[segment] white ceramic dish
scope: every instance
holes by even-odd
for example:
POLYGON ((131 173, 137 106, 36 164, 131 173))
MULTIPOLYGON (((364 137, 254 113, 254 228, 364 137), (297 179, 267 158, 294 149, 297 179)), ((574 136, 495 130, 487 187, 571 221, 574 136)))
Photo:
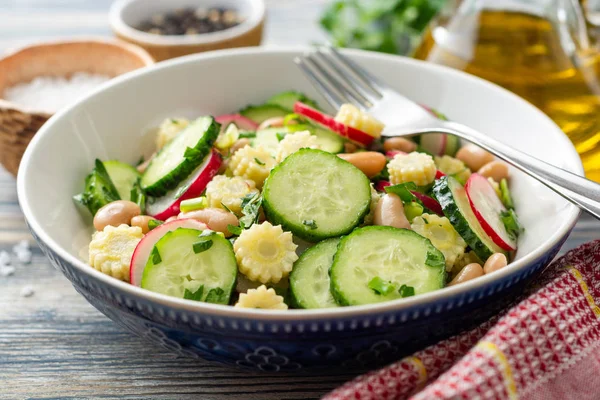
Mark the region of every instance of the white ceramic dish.
MULTIPOLYGON (((92 230, 90 220, 81 216, 70 198, 81 190, 84 177, 92 169, 94 158, 117 159, 134 163, 141 154, 151 154, 153 145, 152 131, 165 117, 229 113, 251 103, 262 103, 270 94, 289 89, 301 90, 326 105, 291 61, 301 50, 242 49, 216 52, 181 58, 117 78, 74 106, 57 114, 39 131, 24 155, 18 178, 19 200, 28 223, 42 248, 88 300, 106 314, 139 334, 151 328, 159 330, 164 337, 177 344, 177 348, 205 357, 247 366, 231 351, 200 348, 193 344, 202 339, 218 341, 224 340, 243 347, 248 355, 265 346, 292 362, 293 353, 300 351, 294 366, 309 367, 316 365, 315 350, 308 345, 353 348, 328 361, 336 365, 369 348, 378 340, 400 343, 406 352, 421 343, 418 338, 449 335, 466 326, 464 321, 472 320, 526 282, 554 256, 577 220, 579 210, 540 184, 517 171, 512 171, 512 187, 517 209, 526 230, 520 241, 516 261, 498 272, 463 284, 412 298, 374 305, 333 309, 278 312, 247 310, 171 298, 123 283, 94 270, 79 258, 79 251, 87 245, 92 230), (444 328, 428 334, 424 327, 442 320, 444 328), (348 330, 355 330, 355 339, 341 336, 348 330), (415 337, 414 324, 421 326, 415 337)), ((578 155, 565 135, 543 113, 514 95, 490 83, 454 70, 405 58, 359 51, 348 51, 354 59, 400 92, 417 101, 440 110, 454 120, 464 123, 542 159, 579 174, 583 171, 578 155)))

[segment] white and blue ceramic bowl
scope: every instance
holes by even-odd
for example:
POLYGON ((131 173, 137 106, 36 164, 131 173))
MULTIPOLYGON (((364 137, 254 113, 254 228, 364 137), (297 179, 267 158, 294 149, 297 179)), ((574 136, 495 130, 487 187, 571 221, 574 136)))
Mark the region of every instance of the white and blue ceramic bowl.
MULTIPOLYGON (((579 211, 549 190, 517 171, 512 171, 512 187, 518 211, 526 230, 519 242, 519 250, 513 263, 500 271, 463 284, 420 296, 374 305, 333 309, 280 311, 248 310, 178 299, 147 291, 106 276, 90 267, 80 257, 80 250, 86 247, 92 233, 91 220, 83 218, 73 204, 72 196, 81 190, 84 177, 92 169, 94 158, 123 160, 133 163, 143 154, 150 154, 153 146, 152 129, 166 117, 229 113, 251 103, 260 103, 275 92, 292 89, 300 90, 326 104, 299 72, 291 60, 300 50, 241 49, 217 52, 178 59, 117 78, 85 99, 53 117, 37 134, 24 155, 18 178, 19 201, 31 230, 43 251, 92 305, 123 327, 176 353, 267 371, 291 371, 338 366, 349 368, 368 368, 398 358, 430 343, 469 327, 503 307, 556 255, 576 221, 579 211)), ((583 172, 578 156, 568 139, 544 114, 511 93, 482 80, 454 70, 409 59, 352 50, 348 55, 400 91, 416 101, 436 108, 455 120, 465 123, 526 152, 576 173, 583 172)))

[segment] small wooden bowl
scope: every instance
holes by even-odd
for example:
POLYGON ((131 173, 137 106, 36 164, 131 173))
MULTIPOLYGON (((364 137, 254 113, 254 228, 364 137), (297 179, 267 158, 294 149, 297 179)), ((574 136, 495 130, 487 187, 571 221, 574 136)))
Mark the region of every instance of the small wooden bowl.
POLYGON ((106 75, 112 77, 155 63, 152 57, 144 50, 136 46, 115 40, 95 39, 83 39, 69 41, 44 43, 28 46, 11 53, 0 59, 0 163, 12 174, 16 176, 21 158, 27 146, 40 127, 50 118, 51 114, 1 99, 6 89, 17 84, 28 82, 39 76, 53 76, 68 77, 78 72, 106 75))
POLYGON ((265 7, 264 0, 117 0, 111 7, 110 14, 110 23, 113 30, 119 38, 144 48, 158 61, 201 52, 222 49, 239 47, 258 46, 262 40, 265 17, 265 7), (157 14, 164 14, 179 9, 188 7, 193 8, 206 7, 204 8, 219 7, 237 10, 244 20, 241 24, 225 30, 209 33, 190 35, 161 35, 144 32, 134 28, 142 22, 157 14))

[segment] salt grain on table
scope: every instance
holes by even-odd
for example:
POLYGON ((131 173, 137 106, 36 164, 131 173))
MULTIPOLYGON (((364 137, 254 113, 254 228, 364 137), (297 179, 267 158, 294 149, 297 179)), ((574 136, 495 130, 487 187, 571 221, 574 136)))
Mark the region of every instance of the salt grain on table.
POLYGON ((49 113, 54 113, 64 106, 78 99, 109 79, 106 75, 91 74, 83 72, 79 72, 72 75, 70 78, 47 76, 38 77, 27 83, 23 83, 7 88, 4 94, 4 99, 17 104, 49 113))
POLYGON ((32 286, 26 285, 21 289, 20 294, 21 297, 30 297, 34 295, 35 291, 32 286))

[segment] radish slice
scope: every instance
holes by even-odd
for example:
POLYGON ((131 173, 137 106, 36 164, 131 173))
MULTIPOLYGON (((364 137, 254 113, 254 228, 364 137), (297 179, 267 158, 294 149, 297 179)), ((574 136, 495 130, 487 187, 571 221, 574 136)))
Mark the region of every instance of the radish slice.
POLYGON ((444 176, 446 176, 446 174, 439 170, 436 170, 435 180, 436 178, 436 180, 442 178, 444 176))
POLYGON ((147 213, 157 219, 161 220, 165 220, 170 217, 178 215, 180 211, 180 203, 184 200, 200 196, 205 189, 207 185, 218 172, 222 162, 219 153, 213 150, 206 158, 202 164, 198 167, 183 181, 175 188, 162 197, 152 199, 148 202, 147 209, 147 213))
POLYGON ((375 186, 376 191, 380 192, 384 192, 385 191, 385 187, 390 186, 391 186, 391 183, 389 181, 381 180, 377 182, 375 186))
POLYGON ((442 208, 440 204, 434 199, 424 194, 417 191, 411 191, 412 194, 421 201, 426 208, 432 211, 441 216, 444 216, 442 208))
POLYGON ((237 114, 229 114, 225 115, 222 115, 215 118, 215 121, 221 124, 223 129, 229 125, 230 123, 234 123, 239 129, 245 130, 249 130, 253 131, 258 128, 258 124, 251 120, 241 115, 237 114))
POLYGON ((317 124, 338 134, 343 137, 352 141, 361 146, 369 146, 375 138, 358 129, 348 126, 337 121, 332 117, 323 113, 300 102, 296 102, 294 106, 294 112, 307 118, 317 124))
POLYGON ((395 156, 399 154, 406 155, 407 153, 402 151, 396 150, 389 150, 391 151, 387 151, 385 154, 386 157, 391 159, 395 157, 395 156))
POLYGON ((465 187, 469 202, 474 214, 485 232, 493 241, 498 246, 504 250, 509 251, 517 250, 517 241, 508 233, 500 216, 506 209, 500 200, 490 182, 480 174, 473 173, 467 181, 465 187))
POLYGON ((434 155, 441 156, 445 155, 448 140, 446 134, 438 133, 430 133, 426 134, 423 134, 420 139, 420 144, 423 149, 429 152, 434 155))
POLYGON ((179 228, 185 228, 201 230, 208 229, 206 225, 194 219, 179 219, 161 225, 148 232, 138 244, 135 249, 130 264, 130 283, 136 286, 141 286, 141 283, 143 272, 149 257, 156 243, 168 232, 174 231, 179 228))

